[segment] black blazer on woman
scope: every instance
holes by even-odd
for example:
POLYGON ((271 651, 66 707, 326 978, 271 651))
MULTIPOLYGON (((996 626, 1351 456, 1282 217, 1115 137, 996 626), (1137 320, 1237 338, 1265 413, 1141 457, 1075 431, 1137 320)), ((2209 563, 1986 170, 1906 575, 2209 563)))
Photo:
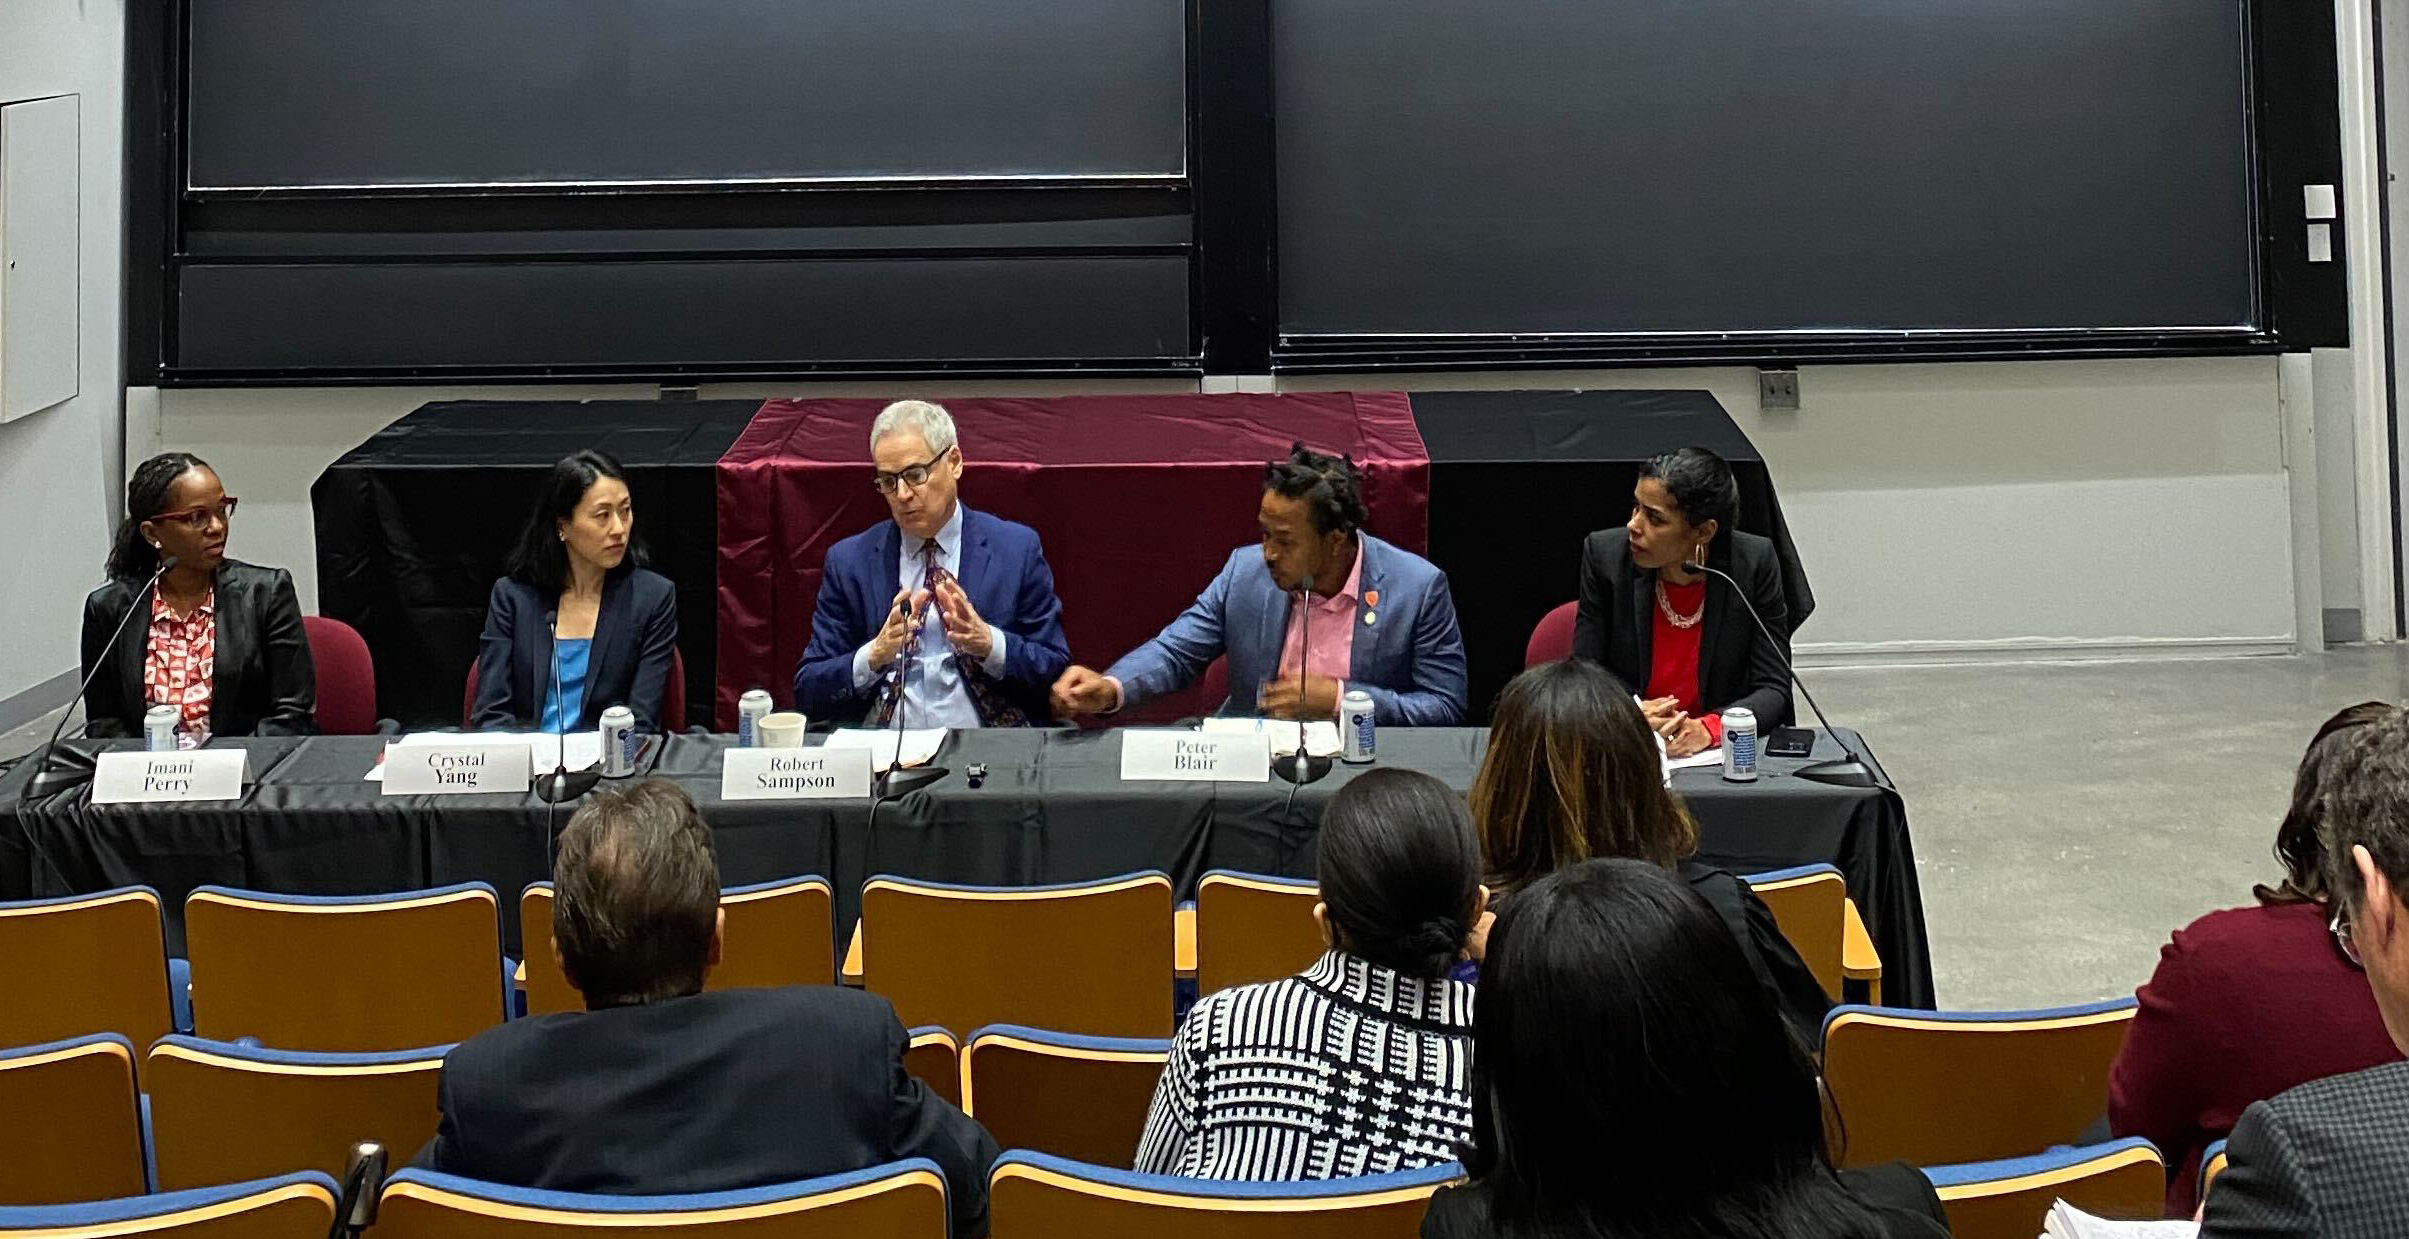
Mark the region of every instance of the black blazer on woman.
MULTIPOLYGON (((1700 642, 1699 713, 1718 713, 1739 706, 1753 711, 1761 728, 1787 724, 1791 717, 1789 678, 1784 669, 1791 627, 1773 543, 1762 537, 1733 530, 1711 546, 1708 563, 1747 586, 1748 598, 1781 645, 1768 644, 1724 580, 1708 575, 1700 642)), ((1619 527, 1592 533, 1584 543, 1580 593, 1573 640, 1573 655, 1601 663, 1635 693, 1645 695, 1650 675, 1656 602, 1656 572, 1635 566, 1626 532, 1619 527)))
MULTIPOLYGON (((1843 1188, 1876 1213, 1878 1232, 1882 1239, 1945 1239, 1951 1233, 1935 1188, 1921 1173, 1901 1162, 1837 1172, 1843 1188)), ((1487 1184, 1477 1181, 1439 1189, 1431 1200, 1420 1230, 1421 1239, 1493 1239, 1500 1231, 1492 1219, 1493 1193, 1487 1184)), ((1614 1121, 1646 1121, 1635 1116, 1621 1116, 1614 1121)), ((1714 1156, 1710 1149, 1699 1156, 1714 1156)))
MULTIPOLYGON (((213 736, 282 736, 315 734, 315 671, 294 588, 288 571, 225 560, 218 569, 213 598, 215 633, 210 731, 213 736)), ((151 594, 142 581, 112 580, 92 592, 85 601, 81 634, 82 668, 92 681, 85 695, 88 737, 139 736, 147 706, 144 682, 151 594), (91 675, 102 648, 131 607, 142 608, 109 655, 110 669, 91 675)))
MULTIPOLYGON (((622 704, 632 709, 640 732, 658 732, 677 636, 674 586, 667 578, 638 567, 606 577, 589 653, 578 729, 595 727, 603 709, 622 704)), ((539 725, 552 680, 552 621, 557 613, 557 598, 542 596, 535 587, 505 576, 493 586, 478 658, 478 686, 470 721, 476 729, 532 729, 539 725)))

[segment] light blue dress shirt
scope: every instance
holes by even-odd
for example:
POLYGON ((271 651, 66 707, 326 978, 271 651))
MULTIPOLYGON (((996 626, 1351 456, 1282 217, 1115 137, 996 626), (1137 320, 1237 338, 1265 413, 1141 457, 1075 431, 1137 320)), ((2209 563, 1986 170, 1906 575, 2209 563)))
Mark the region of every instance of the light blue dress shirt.
POLYGON ((552 684, 545 684, 546 700, 540 727, 546 733, 559 734, 573 728, 582 713, 584 683, 588 672, 591 639, 560 638, 554 641, 554 655, 560 695, 552 696, 552 684))
MULTIPOLYGON (((923 612, 917 659, 904 669, 904 726, 912 728, 978 728, 981 724, 978 711, 958 668, 936 603, 932 600, 923 612)), ((924 587, 923 545, 928 541, 900 529, 897 588, 917 590, 924 587)), ((959 501, 934 540, 938 546, 937 563, 959 579, 964 510, 959 501)), ((990 676, 1000 676, 1006 664, 1006 633, 990 623, 991 653, 979 664, 990 676)), ((852 665, 855 688, 867 690, 883 674, 870 666, 870 642, 858 648, 852 665)), ((885 612, 876 619, 876 627, 884 628, 885 612)))

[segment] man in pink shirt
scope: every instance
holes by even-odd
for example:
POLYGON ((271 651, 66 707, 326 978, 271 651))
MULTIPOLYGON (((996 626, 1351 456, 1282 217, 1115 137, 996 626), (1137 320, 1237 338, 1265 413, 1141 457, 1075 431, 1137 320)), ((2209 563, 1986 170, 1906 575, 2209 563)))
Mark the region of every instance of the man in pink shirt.
POLYGON ((1348 459, 1311 452, 1299 443, 1287 459, 1268 464, 1259 512, 1261 547, 1239 547, 1197 601, 1156 637, 1100 673, 1074 664, 1055 683, 1051 702, 1060 717, 1111 713, 1192 684, 1217 657, 1228 656, 1231 693, 1221 712, 1281 718, 1335 718, 1345 692, 1361 689, 1372 698, 1378 724, 1439 727, 1462 724, 1466 710, 1465 665, 1461 637, 1445 576, 1427 560, 1362 531, 1365 515, 1360 476, 1348 459))

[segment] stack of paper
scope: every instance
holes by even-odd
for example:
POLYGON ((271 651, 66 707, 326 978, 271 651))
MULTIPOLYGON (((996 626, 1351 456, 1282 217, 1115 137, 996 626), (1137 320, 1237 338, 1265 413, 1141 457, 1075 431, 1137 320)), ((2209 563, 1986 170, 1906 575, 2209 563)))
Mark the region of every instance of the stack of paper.
POLYGON ((2195 1239, 2199 1229, 2196 1223, 2185 1220, 2120 1221, 2098 1218, 2059 1200, 2054 1203, 2046 1217, 2040 1239, 2195 1239))
POLYGON ((896 763, 899 746, 902 766, 909 768, 927 765, 931 762, 950 733, 949 729, 869 729, 837 729, 829 735, 825 745, 835 748, 865 748, 871 751, 873 771, 884 771, 896 763))
MULTIPOLYGON (((1199 731, 1203 734, 1264 735, 1269 738, 1271 753, 1275 756, 1291 755, 1296 751, 1299 731, 1296 721, 1238 717, 1213 717, 1202 720, 1199 731)), ((1305 723, 1304 730, 1307 753, 1312 756, 1336 756, 1340 750, 1340 734, 1335 721, 1324 720, 1305 723)))

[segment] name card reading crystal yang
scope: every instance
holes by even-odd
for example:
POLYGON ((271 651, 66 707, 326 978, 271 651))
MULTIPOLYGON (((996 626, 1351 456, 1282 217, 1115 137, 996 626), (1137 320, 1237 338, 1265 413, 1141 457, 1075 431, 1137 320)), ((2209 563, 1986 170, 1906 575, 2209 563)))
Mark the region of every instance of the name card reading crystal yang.
POLYGON ((867 799, 872 791, 872 753, 868 748, 819 747, 798 749, 730 749, 724 753, 721 798, 727 800, 818 799, 867 799))
POLYGON ((1125 781, 1156 780, 1261 783, 1269 779, 1269 743, 1261 734, 1230 734, 1210 735, 1184 730, 1123 730, 1122 734, 1121 776, 1125 781))
POLYGON ((457 744, 388 744, 383 765, 382 791, 386 796, 502 792, 525 793, 532 782, 529 748, 525 740, 489 739, 483 741, 465 738, 457 744))
POLYGON ((247 753, 239 748, 163 752, 125 751, 101 753, 97 758, 90 803, 105 804, 240 800, 248 776, 247 753))

